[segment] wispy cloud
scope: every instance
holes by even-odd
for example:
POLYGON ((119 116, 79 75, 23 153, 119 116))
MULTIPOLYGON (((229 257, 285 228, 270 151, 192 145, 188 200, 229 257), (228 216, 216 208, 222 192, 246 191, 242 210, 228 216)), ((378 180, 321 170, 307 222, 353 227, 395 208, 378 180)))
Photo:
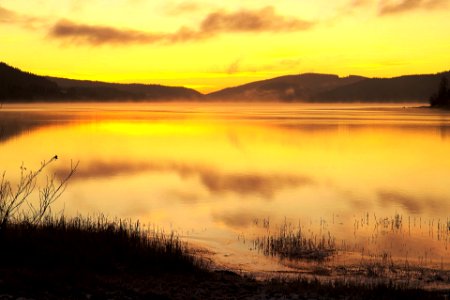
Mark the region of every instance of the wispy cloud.
POLYGON ((167 14, 173 16, 178 16, 182 14, 196 12, 200 10, 204 9, 204 5, 201 4, 196 2, 188 1, 183 1, 185 2, 177 3, 173 3, 169 2, 165 4, 164 11, 167 14))
POLYGON ((384 16, 400 14, 420 10, 428 10, 428 11, 440 9, 448 8, 450 4, 450 1, 446 0, 349 0, 349 2, 341 8, 339 12, 338 17, 343 17, 354 14, 359 11, 365 10, 371 11, 375 10, 375 14, 379 16, 384 16))
POLYGON ((371 3, 373 1, 371 0, 352 0, 351 2, 351 6, 356 7, 354 8, 363 7, 371 3))
POLYGON ((51 27, 49 34, 52 38, 65 40, 73 43, 80 44, 100 45, 107 44, 143 44, 164 43, 169 44, 207 39, 223 33, 268 32, 291 32, 311 29, 316 23, 296 18, 292 18, 283 16, 276 13, 273 7, 266 7, 259 10, 241 10, 233 12, 229 12, 222 10, 208 14, 200 23, 198 29, 194 29, 187 27, 182 27, 176 31, 171 33, 156 33, 126 29, 121 29, 109 26, 99 26, 80 24, 66 20, 62 20, 58 22, 51 27))
POLYGON ((358 10, 366 7, 372 4, 373 4, 374 0, 352 0, 338 10, 338 16, 344 16, 353 14, 358 10))
POLYGON ((95 26, 79 24, 66 20, 61 20, 52 27, 49 35, 54 38, 62 38, 74 43, 97 45, 106 44, 152 43, 161 40, 162 36, 160 35, 148 33, 140 31, 132 30, 117 29, 113 27, 105 26, 95 26))
POLYGON ((41 18, 26 15, 20 14, 16 12, 0 6, 0 24, 17 24, 21 26, 29 29, 33 29, 45 22, 46 21, 41 18))
POLYGON ((449 3, 448 0, 403 0, 399 2, 390 0, 381 0, 379 4, 380 6, 379 11, 379 15, 389 15, 402 13, 415 10, 422 9, 429 10, 433 9, 437 9, 447 7, 449 3))
POLYGON ((243 10, 231 13, 224 11, 218 11, 210 14, 202 21, 200 31, 205 33, 224 32, 265 32, 270 31, 274 32, 289 31, 296 31, 309 29, 315 24, 312 22, 303 20, 296 18, 290 18, 276 14, 274 8, 269 6, 255 11, 247 10, 243 10))
POLYGON ((230 74, 234 74, 240 71, 241 67, 241 59, 237 59, 231 63, 226 69, 226 73, 230 74))
POLYGON ((15 22, 17 18, 17 14, 16 13, 12 11, 7 9, 0 6, 0 22, 3 23, 15 22))
POLYGON ((285 59, 277 60, 271 63, 265 64, 257 64, 259 65, 251 64, 245 64, 242 58, 240 58, 233 61, 228 65, 225 66, 225 72, 228 74, 235 74, 241 72, 250 72, 254 73, 262 71, 267 72, 267 71, 282 70, 287 70, 291 72, 297 68, 301 63, 301 59, 285 59))

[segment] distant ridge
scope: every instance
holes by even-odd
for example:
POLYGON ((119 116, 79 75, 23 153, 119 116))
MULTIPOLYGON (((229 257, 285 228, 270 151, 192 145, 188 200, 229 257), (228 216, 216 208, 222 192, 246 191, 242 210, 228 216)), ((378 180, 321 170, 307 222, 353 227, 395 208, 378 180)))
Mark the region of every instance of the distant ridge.
POLYGON ((391 78, 368 78, 348 85, 344 85, 331 90, 319 92, 310 98, 314 101, 329 101, 333 102, 354 101, 359 101, 374 102, 378 101, 389 102, 402 102, 409 101, 428 102, 430 97, 436 90, 442 77, 450 78, 450 71, 440 73, 424 75, 410 75, 391 78))
POLYGON ((143 101, 148 100, 152 101, 175 100, 179 99, 188 100, 196 100, 204 96, 195 90, 182 87, 173 87, 158 85, 136 84, 124 84, 110 83, 95 81, 85 81, 35 75, 10 66, 5 63, 0 62, 0 99, 2 102, 37 101, 120 101, 124 100, 143 101))
POLYGON ((109 83, 97 81, 76 80, 53 77, 45 77, 49 80, 57 84, 66 98, 68 97, 76 99, 89 100, 174 100, 178 99, 193 100, 200 99, 203 95, 195 90, 183 87, 172 87, 154 84, 129 84, 109 83))
POLYGON ((436 90, 443 76, 450 79, 450 71, 435 74, 409 75, 390 78, 370 78, 359 76, 340 77, 336 75, 309 73, 283 76, 249 83, 239 86, 226 88, 206 95, 202 94, 195 90, 182 87, 173 87, 151 84, 123 84, 39 76, 19 70, 4 63, 0 62, 0 102, 59 101, 159 101, 171 100, 234 101, 238 102, 249 101, 317 102, 409 102, 414 101, 426 103, 436 90))
POLYGON ((240 99, 251 100, 279 100, 288 101, 311 100, 311 96, 321 91, 331 90, 338 87, 354 83, 365 79, 364 77, 356 76, 352 76, 341 78, 336 75, 326 74, 306 73, 304 74, 283 76, 265 80, 257 81, 235 87, 227 88, 207 95, 207 99, 229 100, 233 99, 239 101, 240 99))
POLYGON ((253 82, 239 86, 224 89, 207 95, 207 99, 213 100, 238 101, 261 100, 279 100, 289 102, 405 102, 410 101, 427 102, 429 98, 435 91, 442 77, 450 78, 450 71, 440 73, 421 75, 410 75, 391 78, 370 78, 359 76, 338 77, 337 75, 307 73, 303 74, 278 77, 271 79, 253 82))

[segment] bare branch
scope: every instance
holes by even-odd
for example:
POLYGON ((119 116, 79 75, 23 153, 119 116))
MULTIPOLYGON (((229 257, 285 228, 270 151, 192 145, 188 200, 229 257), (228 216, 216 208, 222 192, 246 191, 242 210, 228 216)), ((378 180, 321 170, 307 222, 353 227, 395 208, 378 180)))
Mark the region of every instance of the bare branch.
POLYGON ((51 206, 64 192, 67 186, 69 180, 74 174, 78 165, 78 161, 75 165, 71 161, 71 166, 68 174, 61 181, 57 183, 54 176, 48 178, 45 186, 39 189, 39 206, 35 207, 29 200, 30 195, 36 190, 38 176, 53 162, 59 158, 56 154, 50 160, 41 162, 40 168, 35 171, 28 171, 22 164, 21 169, 21 177, 14 192, 10 182, 5 177, 5 172, 0 179, 0 231, 11 221, 23 206, 28 206, 28 214, 22 210, 22 219, 26 220, 32 223, 37 223, 43 220, 45 216, 51 213, 51 206))

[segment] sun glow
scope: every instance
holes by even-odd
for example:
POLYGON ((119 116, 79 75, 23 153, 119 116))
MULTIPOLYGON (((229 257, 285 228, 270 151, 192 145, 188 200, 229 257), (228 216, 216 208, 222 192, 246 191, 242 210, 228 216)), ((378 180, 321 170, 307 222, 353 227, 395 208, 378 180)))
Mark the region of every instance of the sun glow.
POLYGON ((418 73, 432 73, 447 70, 450 64, 450 41, 444 38, 450 25, 450 9, 444 0, 439 6, 430 8, 418 0, 415 6, 401 6, 389 1, 358 1, 342 0, 330 2, 322 0, 313 2, 288 0, 275 4, 269 1, 229 1, 220 5, 209 1, 188 3, 157 1, 114 1, 105 6, 105 1, 18 1, 0 2, 0 38, 2 42, 1 59, 10 64, 38 74, 72 78, 122 82, 140 82, 193 87, 206 92, 255 80, 289 74, 308 72, 333 73, 343 76, 351 74, 382 77, 418 73))

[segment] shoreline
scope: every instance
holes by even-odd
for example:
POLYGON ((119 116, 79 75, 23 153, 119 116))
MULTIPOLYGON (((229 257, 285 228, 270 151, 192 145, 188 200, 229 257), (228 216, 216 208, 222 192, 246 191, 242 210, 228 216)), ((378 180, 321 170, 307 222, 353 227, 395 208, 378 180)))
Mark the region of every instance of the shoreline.
POLYGON ((14 299, 18 297, 27 297, 31 299, 201 299, 227 299, 231 298, 248 299, 340 299, 344 298, 365 299, 394 299, 407 297, 411 299, 444 299, 450 295, 450 271, 428 274, 423 270, 410 269, 418 274, 422 271, 424 278, 449 285, 441 289, 420 287, 417 281, 410 279, 408 274, 399 269, 390 270, 406 276, 398 282, 389 277, 383 278, 380 265, 372 265, 372 273, 360 269, 350 270, 341 270, 342 278, 333 277, 325 268, 317 268, 316 273, 289 276, 280 272, 265 278, 249 273, 238 273, 231 269, 216 268, 213 261, 209 261, 194 251, 172 234, 153 233, 153 237, 148 235, 133 223, 88 219, 60 219, 48 220, 38 225, 31 225, 25 222, 13 223, 2 232, 0 240, 4 246, 0 250, 1 257, 9 259, 0 261, 0 299, 14 299))
MULTIPOLYGON (((439 291, 450 291, 450 269, 445 269, 421 266, 418 262, 414 263, 388 262, 381 259, 369 259, 359 262, 355 259, 353 263, 344 264, 328 263, 332 260, 315 262, 310 261, 308 266, 305 262, 285 259, 268 258, 260 254, 261 258, 265 260, 270 259, 278 261, 275 269, 268 269, 260 268, 256 269, 256 265, 244 266, 239 264, 227 263, 216 257, 221 254, 213 252, 207 248, 199 249, 197 245, 192 252, 209 262, 209 269, 213 271, 226 272, 230 272, 242 276, 247 276, 261 282, 275 280, 282 278, 286 280, 296 280, 300 279, 318 281, 323 283, 352 281, 357 282, 362 285, 371 285, 382 282, 391 282, 395 284, 402 284, 407 282, 412 285, 428 291, 434 290, 439 291)), ((338 253, 334 255, 346 255, 348 254, 338 253)))

